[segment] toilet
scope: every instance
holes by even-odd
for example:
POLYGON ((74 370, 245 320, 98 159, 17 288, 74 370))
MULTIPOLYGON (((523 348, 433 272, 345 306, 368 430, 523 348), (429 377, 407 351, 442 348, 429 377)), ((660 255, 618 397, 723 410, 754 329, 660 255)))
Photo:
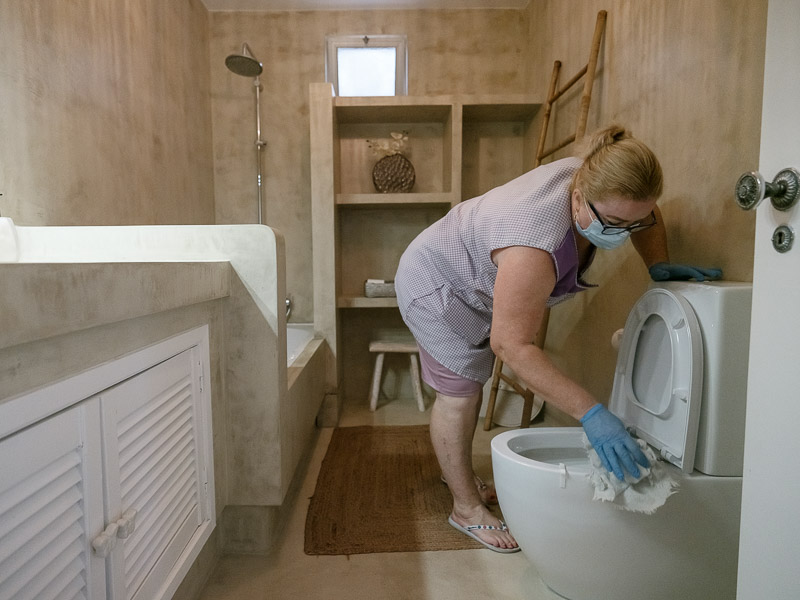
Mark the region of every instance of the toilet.
POLYGON ((646 441, 663 460, 680 487, 653 515, 625 511, 608 502, 595 501, 588 477, 590 469, 580 427, 533 428, 508 431, 496 436, 491 444, 494 479, 503 516, 524 553, 551 591, 571 600, 614 600, 735 599, 736 590, 751 296, 752 284, 731 282, 665 282, 651 287, 632 307, 622 333, 609 407, 635 436, 646 441))

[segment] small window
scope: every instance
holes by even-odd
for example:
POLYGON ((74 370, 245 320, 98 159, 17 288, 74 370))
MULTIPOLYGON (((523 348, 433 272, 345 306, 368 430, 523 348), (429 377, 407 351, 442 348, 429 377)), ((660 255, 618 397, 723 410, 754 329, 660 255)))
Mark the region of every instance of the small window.
POLYGON ((390 96, 407 94, 407 61, 406 36, 388 35, 362 36, 326 36, 326 80, 332 83, 337 96, 390 96))

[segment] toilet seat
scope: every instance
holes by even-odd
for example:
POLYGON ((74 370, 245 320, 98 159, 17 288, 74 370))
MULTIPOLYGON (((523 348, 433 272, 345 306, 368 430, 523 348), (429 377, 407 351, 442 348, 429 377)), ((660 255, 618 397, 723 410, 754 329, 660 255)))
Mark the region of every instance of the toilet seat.
POLYGON ((686 299, 666 289, 656 288, 648 291, 639 299, 630 312, 626 322, 616 365, 612 395, 608 408, 621 419, 629 430, 652 446, 663 457, 686 473, 693 471, 702 394, 703 358, 702 336, 696 314, 686 299))

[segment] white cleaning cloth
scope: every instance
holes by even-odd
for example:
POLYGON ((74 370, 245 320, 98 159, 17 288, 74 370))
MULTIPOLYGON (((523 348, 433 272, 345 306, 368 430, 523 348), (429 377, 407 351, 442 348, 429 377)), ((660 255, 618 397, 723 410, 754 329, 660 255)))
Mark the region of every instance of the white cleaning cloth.
POLYGON ((584 434, 583 443, 588 452, 591 469, 588 476, 594 488, 594 500, 611 502, 620 509, 648 514, 652 514, 666 502, 667 498, 677 491, 678 483, 668 471, 663 462, 659 461, 654 451, 641 439, 636 440, 651 464, 650 469, 639 466, 640 478, 634 478, 625 471, 625 481, 620 481, 606 470, 596 452, 584 434))

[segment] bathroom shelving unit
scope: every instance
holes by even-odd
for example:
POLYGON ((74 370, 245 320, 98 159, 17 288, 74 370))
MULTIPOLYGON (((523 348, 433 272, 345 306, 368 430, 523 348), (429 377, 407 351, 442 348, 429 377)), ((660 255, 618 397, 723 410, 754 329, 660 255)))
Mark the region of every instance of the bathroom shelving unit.
POLYGON ((374 328, 402 325, 395 298, 365 298, 364 283, 367 278, 393 279, 401 254, 418 233, 444 215, 454 205, 508 181, 532 168, 538 135, 541 101, 529 95, 408 96, 355 98, 334 97, 331 84, 321 83, 310 86, 311 158, 315 325, 324 334, 335 354, 328 370, 328 391, 367 396, 371 366, 367 347, 374 328), (415 186, 410 193, 381 194, 375 191, 371 175, 376 159, 366 140, 389 138, 393 131, 408 131, 407 155, 415 169, 415 186))

